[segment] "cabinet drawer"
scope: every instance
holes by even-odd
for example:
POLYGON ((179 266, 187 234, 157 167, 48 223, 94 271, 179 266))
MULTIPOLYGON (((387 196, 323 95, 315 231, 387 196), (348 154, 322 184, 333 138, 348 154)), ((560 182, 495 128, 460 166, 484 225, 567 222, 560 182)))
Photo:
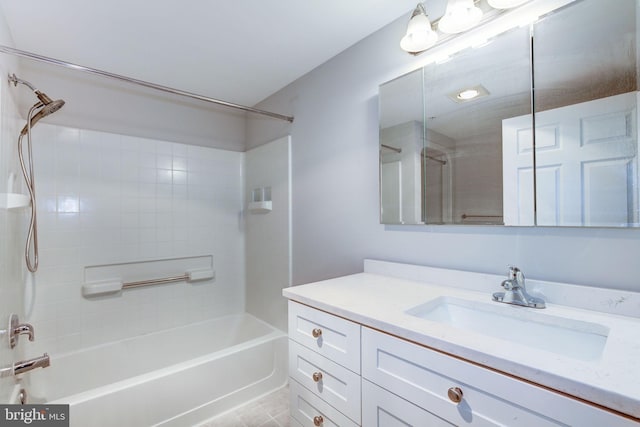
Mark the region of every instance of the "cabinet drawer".
POLYGON ((360 373, 360 325, 355 323, 289 300, 289 322, 288 326, 290 338, 357 373, 360 373))
POLYGON ((290 377, 350 418, 358 423, 360 422, 360 376, 349 370, 329 360, 317 353, 295 342, 289 340, 289 373, 290 377))
POLYGON ((308 427, 314 427, 318 426, 327 427, 357 427, 357 425, 351 420, 301 385, 294 380, 290 381, 290 409, 291 417, 297 421, 301 426, 308 427))
POLYGON ((363 377, 456 425, 468 424, 472 419, 474 426, 492 426, 499 425, 540 427, 561 425, 584 426, 638 426, 630 420, 588 404, 511 377, 452 357, 386 334, 363 327, 362 336, 362 373, 363 377), (448 390, 457 388, 462 392, 461 402, 456 403, 448 397, 448 390))
POLYGON ((454 425, 417 406, 385 390, 366 380, 362 380, 362 425, 369 427, 397 427, 418 426, 441 427, 450 427, 454 425))

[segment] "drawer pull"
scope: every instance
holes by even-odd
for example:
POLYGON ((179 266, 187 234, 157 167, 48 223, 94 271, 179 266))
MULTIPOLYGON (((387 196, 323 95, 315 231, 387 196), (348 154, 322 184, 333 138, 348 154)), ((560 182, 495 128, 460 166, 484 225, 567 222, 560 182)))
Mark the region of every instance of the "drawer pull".
POLYGON ((318 382, 321 381, 323 376, 321 372, 314 372, 312 376, 314 382, 318 382))
POLYGON ((314 426, 315 426, 319 427, 323 425, 323 422, 324 420, 322 416, 315 416, 313 419, 314 426))
POLYGON ((314 328, 312 331, 312 336, 315 338, 319 338, 322 334, 322 330, 319 328, 314 328))
POLYGON ((451 401, 457 404, 460 403, 463 397, 463 393, 461 389, 458 387, 452 387, 448 389, 448 396, 451 401))

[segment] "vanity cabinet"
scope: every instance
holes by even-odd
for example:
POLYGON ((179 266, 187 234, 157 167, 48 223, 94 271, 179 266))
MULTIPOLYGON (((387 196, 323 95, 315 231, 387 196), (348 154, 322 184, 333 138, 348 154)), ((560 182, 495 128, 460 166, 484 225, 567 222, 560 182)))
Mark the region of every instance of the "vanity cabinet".
POLYGON ((432 427, 470 425, 479 426, 541 427, 548 426, 575 426, 638 427, 638 423, 582 401, 482 366, 289 300, 289 350, 290 408, 293 425, 312 426, 361 426, 372 427, 428 426, 432 427))
POLYGON ((359 426, 361 420, 360 333, 361 325, 300 304, 289 301, 289 365, 290 387, 290 409, 292 418, 304 426, 359 426))

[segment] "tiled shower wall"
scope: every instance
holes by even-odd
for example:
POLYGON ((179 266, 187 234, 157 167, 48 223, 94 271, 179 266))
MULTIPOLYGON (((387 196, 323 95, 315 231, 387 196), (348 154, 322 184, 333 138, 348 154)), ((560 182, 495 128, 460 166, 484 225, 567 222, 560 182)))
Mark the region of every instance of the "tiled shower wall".
POLYGON ((63 352, 211 318, 244 310, 244 247, 240 213, 242 205, 242 153, 38 123, 33 133, 40 248, 40 268, 27 295, 28 319, 35 326, 37 351, 63 352), (171 258, 212 254, 216 280, 198 285, 179 283, 125 291, 114 297, 87 299, 81 295, 85 266, 171 258))

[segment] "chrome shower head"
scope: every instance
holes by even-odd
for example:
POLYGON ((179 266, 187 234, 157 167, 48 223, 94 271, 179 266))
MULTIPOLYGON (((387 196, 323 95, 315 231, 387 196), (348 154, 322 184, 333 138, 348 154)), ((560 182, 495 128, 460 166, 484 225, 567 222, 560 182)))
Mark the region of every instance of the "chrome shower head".
POLYGON ((20 79, 15 74, 11 74, 8 76, 9 82, 14 83, 15 86, 20 83, 25 85, 31 89, 39 100, 40 101, 34 108, 39 108, 38 104, 39 104, 43 107, 31 118, 30 122, 25 125, 21 132, 21 135, 25 135, 28 131, 29 127, 33 127, 39 120, 59 110, 65 103, 65 101, 61 99, 54 101, 44 93, 35 88, 30 82, 20 79))
MULTIPOLYGON (((21 132, 21 135, 25 135, 28 131, 29 127, 33 127, 39 120, 55 112, 61 108, 65 104, 64 100, 60 99, 53 101, 49 99, 49 102, 42 107, 31 119, 30 124, 28 123, 24 126, 21 132)), ((41 94, 43 95, 48 98, 45 94, 41 94)))

